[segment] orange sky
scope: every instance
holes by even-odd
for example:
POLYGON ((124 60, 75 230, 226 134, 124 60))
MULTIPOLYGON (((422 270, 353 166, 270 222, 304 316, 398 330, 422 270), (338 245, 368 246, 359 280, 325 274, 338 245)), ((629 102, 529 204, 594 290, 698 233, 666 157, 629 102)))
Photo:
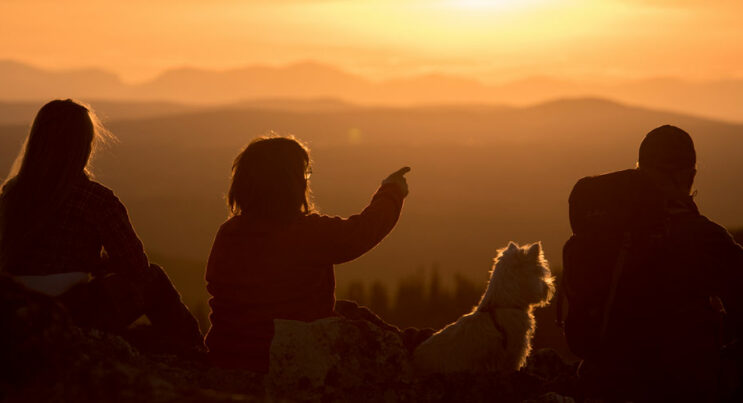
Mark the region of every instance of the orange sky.
POLYGON ((432 71, 468 75, 491 83, 535 75, 590 79, 669 76, 703 80, 743 76, 743 0, 319 0, 127 0, 1 0, 0 5, 0 58, 26 62, 46 68, 100 67, 118 73, 129 82, 145 80, 170 67, 191 66, 222 70, 252 64, 281 64, 310 59, 334 64, 344 69, 380 79, 432 71))

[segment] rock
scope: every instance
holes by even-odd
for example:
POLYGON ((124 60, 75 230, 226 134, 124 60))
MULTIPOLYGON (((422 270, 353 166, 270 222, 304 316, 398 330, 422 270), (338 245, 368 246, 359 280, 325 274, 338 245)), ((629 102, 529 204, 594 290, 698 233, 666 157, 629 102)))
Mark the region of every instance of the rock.
POLYGON ((282 394, 287 390, 311 393, 321 392, 330 389, 346 389, 405 380, 411 378, 412 370, 409 354, 403 345, 401 338, 393 332, 382 329, 366 321, 337 318, 328 318, 309 323, 297 321, 275 320, 275 333, 271 348, 271 362, 266 384, 272 394, 282 394))
POLYGON ((523 371, 546 380, 553 380, 562 376, 575 374, 576 368, 574 364, 567 364, 554 349, 545 348, 534 351, 527 359, 527 363, 523 371))
POLYGON ((507 373, 497 372, 482 372, 474 373, 461 372, 457 373, 433 374, 415 381, 409 400, 425 402, 455 402, 519 402, 526 398, 537 396, 540 385, 539 380, 527 374, 520 372, 507 373))
POLYGON ((575 399, 571 397, 563 396, 554 392, 549 392, 540 396, 536 399, 524 400, 524 403, 575 403, 575 399))
POLYGON ((123 336, 75 327, 65 309, 52 298, 31 291, 0 274, 0 393, 0 401, 14 402, 59 401, 93 402, 102 401, 135 402, 249 402, 271 400, 277 401, 438 402, 443 401, 480 402, 484 401, 517 402, 529 399, 536 402, 570 402, 570 396, 580 396, 576 388, 574 365, 564 363, 553 350, 535 350, 523 371, 512 373, 466 373, 417 377, 413 374, 409 354, 397 333, 382 329, 366 321, 330 318, 310 323, 277 320, 276 337, 272 346, 272 362, 269 375, 210 367, 204 357, 171 355, 152 350, 158 343, 148 339, 152 329, 140 329, 123 336))
POLYGON ((539 379, 543 390, 556 392, 570 396, 575 396, 580 393, 577 376, 578 362, 566 363, 558 353, 552 349, 539 349, 531 353, 527 360, 526 367, 521 371, 539 379))
POLYGON ((45 372, 59 370, 67 360, 71 347, 80 337, 79 331, 73 327, 69 316, 63 307, 52 298, 30 290, 15 281, 9 276, 0 274, 0 346, 0 357, 2 357, 2 365, 0 372, 2 383, 9 383, 8 387, 34 378, 45 372))
POLYGON ((30 290, 12 280, 8 275, 0 275, 0 400, 10 402, 63 401, 89 402, 108 401, 130 402, 157 401, 199 402, 206 401, 257 401, 262 395, 261 381, 252 373, 228 385, 230 379, 238 378, 226 373, 216 373, 200 362, 183 360, 170 356, 142 355, 122 337, 92 329, 81 329, 74 326, 67 311, 52 298, 30 290), (250 390, 250 395, 242 395, 230 392, 236 390, 250 390), (227 391, 211 390, 213 381, 227 391))

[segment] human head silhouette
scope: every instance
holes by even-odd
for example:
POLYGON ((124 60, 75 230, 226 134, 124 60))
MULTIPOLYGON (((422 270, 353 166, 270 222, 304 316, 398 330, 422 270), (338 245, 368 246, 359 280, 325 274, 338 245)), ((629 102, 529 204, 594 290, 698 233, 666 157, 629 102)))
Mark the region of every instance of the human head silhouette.
POLYGON ((650 131, 645 137, 640 146, 638 159, 640 167, 652 167, 664 170, 676 170, 694 168, 696 163, 696 153, 694 147, 693 141, 688 133, 677 127, 670 125, 664 125, 650 131))
POLYGON ((696 173, 696 154, 693 141, 688 133, 677 127, 670 125, 664 125, 650 131, 643 140, 639 148, 638 165, 640 169, 658 174, 659 173, 670 179, 684 192, 689 193, 696 173))
POLYGON ((308 181, 310 160, 308 148, 292 137, 264 136, 255 139, 238 155, 233 164, 232 182, 228 194, 228 202, 232 215, 251 215, 274 220, 284 220, 300 214, 307 214, 311 209, 308 181))
POLYGON ((89 175, 88 164, 97 140, 104 140, 111 135, 103 127, 95 114, 89 106, 71 99, 49 101, 39 110, 33 122, 25 143, 8 176, 9 181, 15 177, 21 182, 31 182, 49 187, 65 186, 72 180, 82 175, 89 175))

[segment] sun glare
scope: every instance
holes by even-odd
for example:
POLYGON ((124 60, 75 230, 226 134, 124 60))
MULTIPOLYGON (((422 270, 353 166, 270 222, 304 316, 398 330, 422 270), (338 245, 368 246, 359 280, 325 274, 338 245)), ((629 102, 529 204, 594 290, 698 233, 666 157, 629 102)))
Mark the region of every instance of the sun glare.
POLYGON ((467 8, 499 8, 510 5, 517 4, 517 1, 501 0, 458 0, 451 4, 458 7, 467 8))
POLYGON ((447 0, 447 6, 460 9, 483 10, 504 10, 527 7, 540 2, 539 0, 447 0))

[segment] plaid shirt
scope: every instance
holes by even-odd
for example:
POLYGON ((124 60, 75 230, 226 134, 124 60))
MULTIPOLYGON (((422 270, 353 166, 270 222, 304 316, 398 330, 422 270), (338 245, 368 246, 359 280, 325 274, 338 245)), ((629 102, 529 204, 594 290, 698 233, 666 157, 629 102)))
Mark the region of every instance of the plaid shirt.
POLYGON ((42 231, 34 235, 34 241, 17 250, 8 269, 10 273, 18 275, 43 275, 70 272, 86 272, 96 275, 109 272, 136 274, 144 273, 149 264, 142 245, 131 224, 125 207, 111 190, 100 184, 86 178, 76 184, 73 190, 56 214, 45 225, 42 231))

